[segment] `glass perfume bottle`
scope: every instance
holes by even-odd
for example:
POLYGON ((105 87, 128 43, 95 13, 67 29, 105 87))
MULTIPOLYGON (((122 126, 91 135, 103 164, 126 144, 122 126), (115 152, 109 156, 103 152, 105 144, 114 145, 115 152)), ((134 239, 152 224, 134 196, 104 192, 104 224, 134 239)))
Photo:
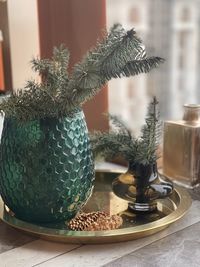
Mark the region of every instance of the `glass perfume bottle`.
POLYGON ((200 105, 190 104, 184 104, 184 113, 183 120, 177 121, 166 121, 164 124, 164 132, 163 155, 163 172, 165 176, 166 176, 176 183, 184 186, 190 188, 194 188, 200 184, 200 105))

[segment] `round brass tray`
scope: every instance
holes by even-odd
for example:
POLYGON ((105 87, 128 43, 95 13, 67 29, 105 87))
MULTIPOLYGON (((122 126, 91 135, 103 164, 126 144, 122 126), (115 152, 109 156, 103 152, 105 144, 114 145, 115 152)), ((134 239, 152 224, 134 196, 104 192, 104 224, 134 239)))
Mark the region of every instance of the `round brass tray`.
POLYGON ((106 243, 126 241, 144 237, 155 233, 163 229, 183 216, 189 208, 191 204, 191 199, 188 193, 183 189, 179 187, 175 187, 173 194, 169 197, 158 201, 158 211, 144 215, 138 215, 130 213, 126 210, 128 206, 128 202, 119 198, 112 193, 111 184, 113 180, 118 174, 117 172, 97 171, 96 174, 96 180, 93 194, 84 209, 86 212, 98 210, 103 210, 111 214, 120 214, 123 218, 123 224, 120 229, 107 231, 69 231, 65 223, 43 224, 32 224, 18 219, 14 215, 4 204, 2 200, 0 200, 0 218, 9 225, 20 230, 47 240, 69 243, 79 243, 83 244, 90 243, 106 243))

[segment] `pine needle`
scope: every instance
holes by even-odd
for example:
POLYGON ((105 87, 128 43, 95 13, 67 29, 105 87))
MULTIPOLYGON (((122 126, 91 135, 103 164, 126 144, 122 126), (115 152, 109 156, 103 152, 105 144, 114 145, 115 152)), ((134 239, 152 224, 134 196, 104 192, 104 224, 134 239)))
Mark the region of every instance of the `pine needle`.
POLYGON ((138 38, 134 29, 127 31, 119 24, 115 24, 111 29, 109 33, 105 35, 103 41, 98 41, 95 47, 88 52, 79 63, 75 64, 70 76, 67 71, 69 63, 70 55, 68 50, 62 45, 53 49, 53 54, 51 59, 42 59, 36 58, 31 61, 32 69, 42 78, 40 83, 31 80, 26 82, 26 87, 15 92, 11 93, 10 97, 3 101, 0 105, 0 109, 4 111, 6 117, 12 117, 22 122, 49 117, 55 117, 66 116, 81 108, 84 103, 96 95, 100 90, 110 79, 124 76, 127 77, 136 75, 140 73, 145 73, 158 66, 164 60, 158 57, 147 57, 144 45, 140 39, 138 38))
POLYGON ((115 116, 110 116, 111 121, 115 127, 109 132, 96 132, 91 135, 91 140, 93 152, 96 157, 100 156, 106 159, 112 159, 116 157, 120 157, 124 159, 129 162, 133 162, 140 163, 144 165, 156 162, 157 156, 156 151, 158 147, 160 139, 161 129, 161 124, 159 116, 158 105, 158 100, 154 97, 148 108, 148 112, 145 121, 146 122, 142 129, 141 135, 138 139, 134 138, 134 137, 123 122, 115 116))

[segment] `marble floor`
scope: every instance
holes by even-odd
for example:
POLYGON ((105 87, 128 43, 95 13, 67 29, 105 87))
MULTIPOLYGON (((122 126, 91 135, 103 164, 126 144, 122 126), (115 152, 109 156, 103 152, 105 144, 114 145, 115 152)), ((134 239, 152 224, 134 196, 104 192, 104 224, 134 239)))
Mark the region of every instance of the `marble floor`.
POLYGON ((160 267, 200 267, 200 189, 196 189, 190 192, 193 199, 193 203, 188 213, 181 219, 163 231, 148 237, 127 242, 102 245, 87 245, 65 244, 50 242, 34 238, 17 231, 0 221, 0 267, 31 267, 35 266, 46 267, 98 267, 102 266, 111 267, 160 267))

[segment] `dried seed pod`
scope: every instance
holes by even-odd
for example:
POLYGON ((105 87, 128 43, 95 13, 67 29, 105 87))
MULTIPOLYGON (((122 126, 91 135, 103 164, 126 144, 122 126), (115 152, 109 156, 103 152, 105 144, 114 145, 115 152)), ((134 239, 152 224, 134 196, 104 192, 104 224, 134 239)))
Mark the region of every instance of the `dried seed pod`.
POLYGON ((111 216, 104 212, 98 211, 96 212, 86 213, 82 213, 71 220, 68 224, 69 229, 76 231, 94 231, 107 230, 111 230, 119 228, 122 224, 123 222, 122 218, 118 215, 111 215, 111 216))

